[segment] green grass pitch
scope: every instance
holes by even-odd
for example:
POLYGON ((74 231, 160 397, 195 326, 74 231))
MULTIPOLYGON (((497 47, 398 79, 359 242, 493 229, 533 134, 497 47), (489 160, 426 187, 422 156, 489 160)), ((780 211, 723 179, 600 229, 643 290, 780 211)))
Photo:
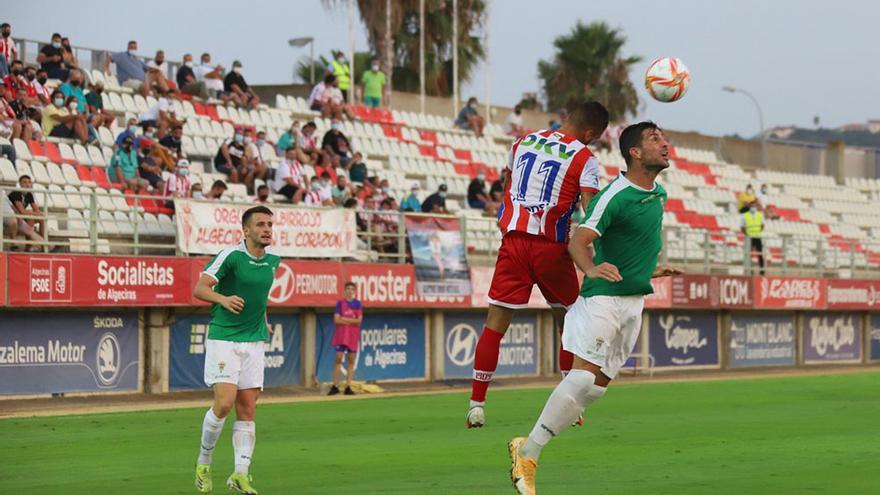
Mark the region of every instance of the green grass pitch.
MULTIPOLYGON (((541 494, 880 494, 880 372, 854 374, 704 382, 620 384, 589 409, 584 429, 570 428, 545 448, 538 471, 538 489, 541 494)), ((252 470, 260 494, 513 494, 508 478, 507 439, 529 431, 550 389, 490 390, 486 429, 468 431, 463 427, 467 393, 267 405, 258 407, 257 443, 252 470)), ((204 408, 164 411, 0 420, 0 494, 195 494, 192 476, 204 408)), ((223 482, 232 468, 231 420, 220 439, 214 461, 215 493, 229 493, 223 482)))

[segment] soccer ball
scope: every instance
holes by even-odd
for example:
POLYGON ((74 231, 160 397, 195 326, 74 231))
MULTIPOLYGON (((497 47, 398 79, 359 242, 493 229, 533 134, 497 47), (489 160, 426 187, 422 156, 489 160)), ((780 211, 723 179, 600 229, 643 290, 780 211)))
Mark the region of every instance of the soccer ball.
POLYGON ((653 98, 662 102, 673 102, 682 98, 687 91, 690 84, 691 78, 689 70, 680 59, 673 57, 665 57, 654 60, 648 68, 645 75, 645 87, 653 98))

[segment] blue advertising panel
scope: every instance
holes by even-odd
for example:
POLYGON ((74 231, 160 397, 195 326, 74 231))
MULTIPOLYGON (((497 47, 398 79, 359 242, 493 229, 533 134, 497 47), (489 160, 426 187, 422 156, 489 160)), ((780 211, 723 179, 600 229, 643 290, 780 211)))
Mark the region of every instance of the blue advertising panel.
MULTIPOLYGON (((362 322, 356 367, 355 379, 363 381, 414 379, 424 379, 426 375, 426 342, 424 314, 415 314, 385 313, 366 313, 362 322)), ((318 380, 324 382, 332 381, 332 374, 336 352, 331 343, 335 329, 332 314, 322 314, 317 316, 316 345, 316 363, 318 380)))
POLYGON ((875 314, 870 316, 870 325, 871 325, 869 333, 870 337, 870 359, 873 361, 880 361, 880 315, 875 314))
POLYGON ((69 312, 57 313, 48 311, 40 313, 4 313, 0 321, 0 394, 23 394, 110 391, 136 391, 138 387, 139 341, 138 314, 132 311, 120 312, 69 312))
POLYGON ((768 366, 781 366, 794 365, 796 361, 796 334, 794 314, 769 314, 761 313, 752 315, 738 314, 732 315, 729 330, 729 367, 734 368, 768 366))
MULTIPOLYGON (((444 313, 444 370, 446 378, 471 378, 473 374, 473 366, 477 342, 485 322, 485 313, 444 313)), ((510 326, 501 343, 498 366, 493 376, 538 375, 538 338, 536 313, 516 313, 510 326)))
POLYGON ((720 364, 719 356, 717 315, 712 313, 672 312, 651 312, 649 319, 649 352, 655 359, 655 367, 686 366, 715 366, 720 364))
MULTIPOLYGON (((204 378, 205 344, 211 315, 191 315, 186 317, 179 317, 170 328, 170 364, 169 389, 176 390, 205 388, 204 378)), ((269 387, 300 384, 300 342, 299 315, 289 314, 283 315, 269 314, 268 321, 274 331, 265 345, 265 361, 264 386, 269 387)))
POLYGON ((862 338, 862 316, 858 313, 817 313, 804 313, 804 324, 802 332, 804 362, 811 363, 843 361, 856 361, 861 360, 862 338))

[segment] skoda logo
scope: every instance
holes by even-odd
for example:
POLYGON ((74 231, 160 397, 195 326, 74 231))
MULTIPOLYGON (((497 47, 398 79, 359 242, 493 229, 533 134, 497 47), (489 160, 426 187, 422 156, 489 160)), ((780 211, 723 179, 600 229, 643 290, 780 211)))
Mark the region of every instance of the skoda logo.
POLYGON ((473 327, 467 324, 462 323, 452 327, 448 332, 446 340, 446 352, 447 356, 451 362, 458 366, 466 366, 473 363, 478 339, 477 333, 473 327))
POLYGON ((97 373, 100 380, 104 385, 113 385, 116 381, 118 377, 120 360, 120 347, 116 336, 109 332, 102 335, 98 342, 97 353, 97 373))
POLYGON ((269 292, 268 299, 274 303, 283 303, 287 301, 293 296, 295 288, 294 273, 292 269, 289 265, 283 263, 278 266, 273 284, 269 292))

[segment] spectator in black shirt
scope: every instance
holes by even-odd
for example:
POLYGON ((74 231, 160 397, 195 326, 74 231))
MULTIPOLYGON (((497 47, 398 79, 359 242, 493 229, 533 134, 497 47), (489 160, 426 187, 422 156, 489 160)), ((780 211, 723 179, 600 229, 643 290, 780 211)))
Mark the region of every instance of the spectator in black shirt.
POLYGON ((167 134, 159 140, 159 143, 177 156, 176 158, 179 159, 181 154, 181 142, 183 130, 182 125, 176 125, 171 128, 171 132, 167 134))
POLYGON ((422 203, 422 212, 427 213, 444 214, 448 213, 445 200, 447 193, 447 188, 446 184, 442 184, 438 187, 438 191, 428 196, 422 203))
POLYGON ((489 202, 489 199, 485 190, 485 176, 481 171, 471 182, 468 187, 467 198, 469 207, 475 209, 484 210, 489 202))
POLYGON ((206 84, 202 81, 198 81, 194 74, 193 67, 192 55, 188 53, 183 56, 183 65, 177 69, 176 80, 179 89, 183 92, 191 95, 200 97, 201 99, 206 100, 210 98, 206 84))
POLYGON ((62 38, 60 34, 54 33, 51 38, 51 43, 42 47, 37 58, 37 62, 41 64, 41 68, 45 70, 50 78, 64 81, 68 80, 69 70, 64 63, 64 50, 62 46, 62 38))
POLYGON ((490 190, 490 197, 492 201, 496 203, 501 203, 504 192, 504 187, 502 177, 492 183, 490 190))
MULTIPOLYGON (((36 202, 32 192, 26 192, 19 190, 9 192, 8 198, 13 208, 15 214, 19 215, 36 216, 43 214, 36 202)), ((30 218, 18 218, 17 233, 23 234, 33 241, 42 242, 45 230, 45 226, 42 219, 30 218)), ((30 176, 26 175, 22 175, 19 179, 19 184, 22 189, 29 190, 33 188, 33 182, 30 176)), ((32 251, 39 251, 40 247, 34 246, 32 251)))
POLYGON ((258 105, 260 101, 256 94, 251 89, 241 74, 242 64, 239 60, 233 61, 232 71, 227 74, 224 79, 224 91, 235 94, 248 108, 254 108, 258 105))
POLYGON ((339 121, 334 119, 331 124, 331 128, 324 136, 322 142, 322 147, 328 155, 330 159, 330 166, 333 168, 341 167, 345 168, 351 160, 352 156, 350 143, 347 137, 341 131, 341 125, 339 121))

